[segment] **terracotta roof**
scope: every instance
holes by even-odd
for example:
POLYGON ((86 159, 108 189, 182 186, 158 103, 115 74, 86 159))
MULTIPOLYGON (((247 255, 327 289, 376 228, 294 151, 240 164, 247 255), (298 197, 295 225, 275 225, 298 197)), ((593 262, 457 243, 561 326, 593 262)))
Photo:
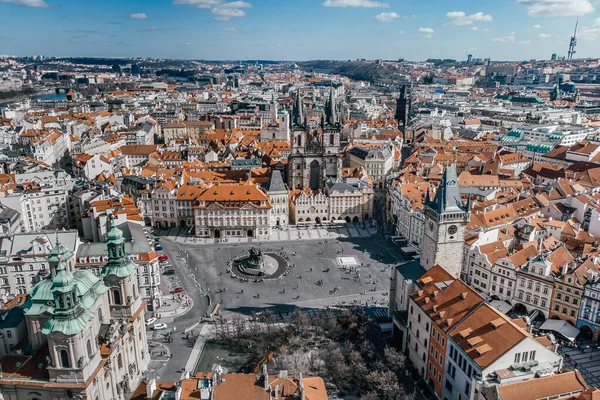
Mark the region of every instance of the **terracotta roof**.
POLYGON ((154 145, 127 145, 120 148, 122 155, 143 155, 147 156, 156 151, 158 146, 154 145))
POLYGON ((559 396, 563 398, 572 393, 586 390, 588 386, 578 371, 570 371, 565 373, 534 379, 532 379, 516 383, 497 386, 498 400, 534 400, 559 396))
POLYGON ((256 187, 249 185, 218 185, 205 190, 198 198, 198 199, 207 203, 219 203, 223 204, 246 203, 250 202, 255 203, 264 202, 267 209, 272 207, 266 194, 256 187))
POLYGON ((519 268, 526 264, 529 260, 533 258, 539 254, 539 252, 536 246, 528 246, 510 256, 509 258, 513 263, 515 269, 519 268))
POLYGON ((513 347, 523 340, 529 335, 512 322, 503 314, 497 311, 485 303, 472 312, 462 321, 451 330, 450 335, 454 340, 477 364, 483 368, 487 367, 513 347), (476 336, 482 339, 477 345, 473 346, 467 341, 476 336))
POLYGON ((420 290, 412 294, 411 297, 423 310, 442 330, 446 332, 459 322, 473 309, 484 302, 484 299, 463 282, 459 280, 455 280, 447 286, 439 286, 433 281, 429 282, 420 290))

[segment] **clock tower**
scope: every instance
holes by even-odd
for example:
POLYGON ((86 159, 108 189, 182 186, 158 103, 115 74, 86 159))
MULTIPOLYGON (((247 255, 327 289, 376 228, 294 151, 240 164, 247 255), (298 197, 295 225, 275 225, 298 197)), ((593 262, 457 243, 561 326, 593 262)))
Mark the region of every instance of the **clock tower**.
POLYGON ((421 266, 428 270, 438 264, 457 279, 460 275, 462 262, 464 234, 469 218, 469 212, 462 206, 459 189, 456 166, 447 166, 433 201, 426 197, 424 210, 425 218, 425 225, 421 256, 420 260, 421 266))

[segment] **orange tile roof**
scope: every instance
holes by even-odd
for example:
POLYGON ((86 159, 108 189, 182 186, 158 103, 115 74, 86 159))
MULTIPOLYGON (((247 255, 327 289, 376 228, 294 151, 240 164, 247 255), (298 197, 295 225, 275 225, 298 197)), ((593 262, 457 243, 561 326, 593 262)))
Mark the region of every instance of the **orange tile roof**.
POLYGON ((223 205, 227 204, 244 203, 250 202, 258 205, 263 201, 265 205, 264 208, 271 208, 271 205, 266 194, 255 186, 245 185, 218 185, 208 189, 205 189, 198 199, 205 202, 207 205, 211 203, 218 203, 223 205))
POLYGON ((411 297, 423 310, 443 331, 447 332, 473 309, 484 302, 484 299, 463 282, 459 280, 454 280, 450 285, 440 288, 432 281, 428 282, 422 289, 412 294, 411 297))
POLYGON ((586 390, 588 386, 583 378, 578 371, 570 371, 564 373, 515 383, 497 386, 498 400, 534 400, 556 396, 562 397, 571 393, 586 390))
POLYGON ((462 321, 451 330, 450 335, 455 341, 477 364, 483 368, 487 367, 513 347, 530 335, 521 329, 511 321, 503 314, 497 311, 485 303, 472 312, 462 321), (468 340, 474 336, 478 336, 482 339, 480 343, 474 347, 469 344, 468 340))

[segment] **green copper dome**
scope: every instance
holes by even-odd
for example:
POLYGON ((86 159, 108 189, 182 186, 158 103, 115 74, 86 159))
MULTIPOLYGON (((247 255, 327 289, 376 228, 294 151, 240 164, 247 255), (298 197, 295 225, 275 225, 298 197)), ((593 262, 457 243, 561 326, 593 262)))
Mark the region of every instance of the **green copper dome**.
POLYGON ((73 255, 73 253, 67 249, 64 245, 62 245, 58 239, 58 234, 56 240, 56 244, 52 249, 48 258, 48 263, 57 263, 61 260, 66 260, 70 259, 73 255))
POLYGON ((123 232, 116 226, 115 219, 112 219, 111 224, 111 230, 108 232, 107 237, 107 242, 118 242, 123 240, 123 232))
POLYGON ((72 335, 82 332, 95 315, 91 310, 102 295, 109 290, 98 277, 94 276, 91 272, 84 270, 68 271, 65 264, 73 255, 57 241, 57 245, 52 251, 50 257, 54 257, 57 263, 53 275, 49 275, 36 285, 32 290, 24 307, 25 315, 34 317, 42 315, 49 315, 42 330, 44 335, 60 332, 65 335, 72 335))
POLYGON ((101 274, 104 277, 112 275, 118 278, 125 278, 131 276, 137 268, 136 264, 129 260, 125 251, 125 242, 122 231, 116 226, 114 218, 111 222, 111 229, 107 235, 108 258, 108 262, 103 266, 101 274))

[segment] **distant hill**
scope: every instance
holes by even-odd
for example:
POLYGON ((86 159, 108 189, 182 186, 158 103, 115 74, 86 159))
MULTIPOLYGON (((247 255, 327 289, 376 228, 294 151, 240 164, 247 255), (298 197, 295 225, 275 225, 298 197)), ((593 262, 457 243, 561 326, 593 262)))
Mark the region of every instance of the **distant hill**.
POLYGON ((342 75, 355 80, 374 82, 381 81, 403 81, 404 72, 395 67, 388 65, 380 65, 374 62, 354 61, 315 60, 315 61, 298 62, 297 65, 303 70, 309 72, 316 72, 342 75))

